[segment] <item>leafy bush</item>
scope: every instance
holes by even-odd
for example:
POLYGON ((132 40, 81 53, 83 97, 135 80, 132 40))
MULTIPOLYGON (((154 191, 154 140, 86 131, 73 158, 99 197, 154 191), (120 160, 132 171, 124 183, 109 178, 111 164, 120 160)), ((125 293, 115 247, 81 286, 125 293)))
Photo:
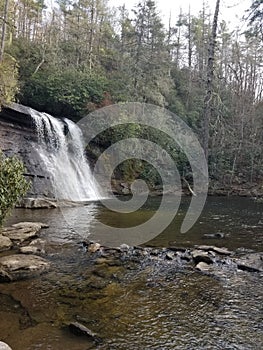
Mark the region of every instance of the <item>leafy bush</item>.
POLYGON ((62 71, 58 70, 43 71, 39 71, 28 79, 21 88, 21 92, 20 101, 24 104, 28 105, 38 110, 47 112, 53 115, 69 117, 76 120, 82 116, 89 112, 89 104, 99 105, 105 97, 105 93, 108 89, 107 85, 108 83, 106 77, 102 75, 89 72, 84 72, 71 68, 67 68, 62 71))
POLYGON ((29 184, 24 177, 23 174, 25 172, 25 168, 22 162, 16 157, 5 157, 3 153, 0 150, 0 227, 2 226, 4 221, 6 217, 10 211, 14 206, 19 199, 26 193, 29 188, 29 184))

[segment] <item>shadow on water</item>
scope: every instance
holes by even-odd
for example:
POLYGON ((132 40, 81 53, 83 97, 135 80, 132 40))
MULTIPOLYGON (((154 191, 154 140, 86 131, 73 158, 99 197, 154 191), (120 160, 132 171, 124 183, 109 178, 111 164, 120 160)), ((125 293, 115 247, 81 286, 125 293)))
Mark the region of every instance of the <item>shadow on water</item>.
MULTIPOLYGON (((135 265, 107 264, 102 260, 97 264, 92 264, 80 242, 86 239, 110 234, 110 229, 106 232, 96 232, 98 219, 107 224, 122 227, 137 225, 152 216, 159 204, 159 198, 151 198, 139 212, 121 215, 110 211, 99 204, 91 203, 81 215, 81 208, 68 208, 61 213, 60 209, 44 210, 15 210, 9 222, 27 221, 45 221, 51 226, 41 232, 41 236, 47 240, 47 257, 53 264, 52 271, 38 278, 0 285, 0 339, 10 344, 14 350, 57 349, 82 350, 93 349, 126 350, 211 349, 261 349, 263 344, 262 301, 262 278, 260 274, 241 271, 230 272, 218 277, 199 273, 193 270, 179 269, 170 265, 146 264, 135 265), (100 344, 96 344, 84 337, 77 337, 69 332, 66 323, 77 320, 99 334, 104 341, 100 344), (65 216, 70 225, 65 220, 65 216)), ((172 244, 179 246, 192 246, 196 244, 204 244, 224 246, 230 249, 262 251, 262 241, 263 223, 262 213, 263 205, 245 198, 214 198, 209 198, 202 215, 192 229, 186 234, 180 234, 180 226, 189 203, 188 199, 184 198, 177 216, 166 230, 147 244, 158 247, 166 247, 172 244), (206 236, 219 232, 224 233, 223 238, 217 239, 206 236)))

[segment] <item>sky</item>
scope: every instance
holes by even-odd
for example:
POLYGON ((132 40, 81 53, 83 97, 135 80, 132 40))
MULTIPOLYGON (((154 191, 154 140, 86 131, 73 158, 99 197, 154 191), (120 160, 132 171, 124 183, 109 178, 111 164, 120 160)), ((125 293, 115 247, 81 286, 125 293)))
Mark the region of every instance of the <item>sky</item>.
MULTIPOLYGON (((188 12, 189 6, 190 5, 192 14, 195 15, 202 9, 203 5, 203 1, 208 4, 208 5, 213 15, 214 11, 216 0, 197 0, 192 1, 186 0, 156 0, 157 7, 159 11, 164 23, 168 24, 169 15, 171 11, 172 24, 176 23, 176 18, 180 11, 180 6, 183 12, 188 12)), ((218 20, 223 19, 227 22, 230 29, 234 29, 240 22, 240 20, 244 14, 245 10, 249 8, 251 4, 251 0, 221 0, 220 18, 218 20)), ((127 9, 132 9, 137 3, 138 5, 139 0, 109 0, 109 5, 117 7, 122 5, 125 3, 127 9)))

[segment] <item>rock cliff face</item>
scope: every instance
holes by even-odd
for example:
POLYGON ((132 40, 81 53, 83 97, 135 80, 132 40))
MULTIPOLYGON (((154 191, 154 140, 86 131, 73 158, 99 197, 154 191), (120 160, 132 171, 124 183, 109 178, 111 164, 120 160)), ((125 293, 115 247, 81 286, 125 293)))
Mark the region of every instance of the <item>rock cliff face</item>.
POLYGON ((0 113, 0 148, 4 153, 5 155, 10 156, 15 155, 23 161, 26 167, 27 171, 25 175, 31 182, 31 187, 27 195, 29 197, 54 197, 50 179, 46 173, 39 157, 37 147, 37 132, 33 120, 30 115, 30 108, 17 104, 13 104, 9 107, 4 107, 0 113))

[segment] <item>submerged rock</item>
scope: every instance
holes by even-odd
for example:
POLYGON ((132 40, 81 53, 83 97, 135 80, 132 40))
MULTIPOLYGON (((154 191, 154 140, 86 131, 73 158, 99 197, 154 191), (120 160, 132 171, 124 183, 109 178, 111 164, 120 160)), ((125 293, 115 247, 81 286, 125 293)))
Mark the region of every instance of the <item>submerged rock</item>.
POLYGON ((1 233, 0 236, 0 252, 7 250, 9 250, 12 246, 12 242, 8 237, 4 236, 1 233))
POLYGON ((19 252, 25 254, 45 254, 45 241, 39 238, 35 239, 30 243, 30 244, 26 246, 20 247, 19 252))
POLYGON ((69 330, 74 334, 79 336, 83 335, 86 336, 97 343, 100 342, 98 343, 102 342, 102 339, 98 337, 98 335, 82 324, 78 322, 71 322, 69 325, 69 330))
POLYGON ((217 233, 205 234, 204 233, 204 237, 207 238, 216 239, 220 239, 225 238, 225 234, 221 232, 215 232, 217 233))
POLYGON ((10 346, 5 343, 1 341, 0 342, 0 350, 12 350, 10 346))
POLYGON ((5 256, 0 258, 0 281, 8 281, 6 282, 33 277, 42 273, 46 271, 50 268, 50 263, 46 260, 38 256, 32 255, 15 254, 13 255, 5 256))

